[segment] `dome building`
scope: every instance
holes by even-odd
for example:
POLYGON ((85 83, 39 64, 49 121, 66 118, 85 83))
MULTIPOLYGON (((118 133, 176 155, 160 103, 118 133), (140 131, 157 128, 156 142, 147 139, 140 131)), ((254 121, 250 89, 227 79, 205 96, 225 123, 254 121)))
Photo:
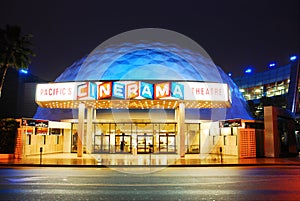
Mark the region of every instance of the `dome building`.
POLYGON ((220 67, 216 66, 205 51, 192 40, 180 34, 171 31, 158 29, 143 29, 123 33, 104 42, 89 54, 71 65, 53 83, 37 85, 36 100, 39 106, 34 118, 72 122, 72 152, 101 153, 146 153, 150 151, 158 153, 177 153, 182 156, 186 153, 196 153, 207 152, 210 148, 205 141, 207 133, 218 129, 221 121, 236 119, 252 120, 247 110, 246 102, 235 83, 223 71, 220 67), (83 139, 81 144, 73 140, 76 134, 83 139), (217 122, 214 126, 211 122, 217 122))

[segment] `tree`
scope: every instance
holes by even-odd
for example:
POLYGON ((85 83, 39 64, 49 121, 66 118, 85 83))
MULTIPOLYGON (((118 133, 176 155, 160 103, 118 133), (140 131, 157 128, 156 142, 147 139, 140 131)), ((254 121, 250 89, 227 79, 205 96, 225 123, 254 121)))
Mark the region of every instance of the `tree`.
POLYGON ((0 85, 0 97, 1 99, 1 94, 4 83, 5 78, 8 68, 14 68, 18 70, 24 69, 27 70, 29 65, 31 62, 31 57, 35 55, 31 49, 32 44, 31 44, 30 40, 33 36, 31 34, 21 35, 21 28, 18 26, 14 26, 6 25, 6 29, 0 29, 0 67, 2 74, 0 85))
POLYGON ((1 119, 0 122, 0 154, 10 154, 14 153, 15 144, 17 131, 19 124, 15 119, 11 119, 9 118, 7 119, 1 119))

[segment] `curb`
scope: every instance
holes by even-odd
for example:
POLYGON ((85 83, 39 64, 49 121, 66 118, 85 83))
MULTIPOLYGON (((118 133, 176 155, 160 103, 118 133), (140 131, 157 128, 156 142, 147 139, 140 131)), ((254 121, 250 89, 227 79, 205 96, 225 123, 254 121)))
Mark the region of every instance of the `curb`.
POLYGON ((85 168, 118 168, 116 167, 123 168, 149 168, 175 167, 240 167, 238 166, 243 167, 252 166, 250 167, 259 166, 271 167, 274 166, 300 166, 300 163, 268 163, 260 164, 247 163, 243 164, 180 164, 160 165, 104 165, 100 164, 90 165, 78 165, 74 164, 70 165, 64 164, 0 164, 0 168, 3 167, 59 167, 66 167, 85 168))

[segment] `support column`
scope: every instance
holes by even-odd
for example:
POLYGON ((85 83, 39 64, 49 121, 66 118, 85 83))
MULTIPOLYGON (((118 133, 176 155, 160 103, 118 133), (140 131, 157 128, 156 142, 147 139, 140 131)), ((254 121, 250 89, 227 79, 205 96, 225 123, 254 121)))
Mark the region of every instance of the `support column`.
POLYGON ((85 105, 82 103, 80 103, 78 109, 78 131, 77 148, 77 157, 82 157, 83 153, 83 142, 82 144, 84 133, 84 119, 85 109, 85 105))
POLYGON ((177 123, 178 127, 178 141, 179 147, 178 145, 179 151, 180 158, 181 157, 185 157, 185 107, 184 103, 179 103, 179 106, 175 114, 176 116, 177 123))
POLYGON ((92 154, 92 145, 93 129, 92 125, 93 117, 93 109, 92 107, 88 107, 87 110, 87 125, 86 142, 86 153, 90 154, 91 152, 92 154))
POLYGON ((26 143, 23 143, 24 140, 23 139, 25 135, 25 139, 27 137, 26 134, 23 134, 23 127, 21 126, 22 127, 17 129, 17 134, 15 147, 14 154, 14 158, 20 159, 23 158, 23 153, 24 155, 23 148, 23 146, 24 148, 26 143))
POLYGON ((271 106, 266 106, 268 107, 264 107, 264 124, 265 128, 264 137, 264 144, 265 156, 268 157, 279 157, 280 148, 280 144, 278 131, 277 112, 275 108, 271 106))
POLYGON ((291 154, 293 155, 297 153, 294 122, 293 116, 286 110, 281 108, 277 108, 273 106, 265 106, 264 109, 264 115, 265 113, 264 122, 265 127, 264 138, 264 149, 266 157, 279 157, 291 154), (281 142, 282 138, 288 141, 281 142), (279 121, 280 117, 282 119, 279 121))

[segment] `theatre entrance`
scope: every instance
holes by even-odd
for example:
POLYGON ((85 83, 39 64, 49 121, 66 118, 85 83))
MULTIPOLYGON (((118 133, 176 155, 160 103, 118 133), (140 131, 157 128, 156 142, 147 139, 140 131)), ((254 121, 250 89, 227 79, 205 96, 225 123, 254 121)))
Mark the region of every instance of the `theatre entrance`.
POLYGON ((137 153, 149 153, 153 152, 153 142, 154 144, 153 140, 153 138, 154 140, 153 135, 150 135, 145 133, 144 135, 138 135, 137 138, 137 153))
MULTIPOLYGON (((92 150, 93 153, 123 153, 127 154, 132 153, 145 154, 145 153, 168 154, 177 153, 177 124, 175 123, 105 123, 94 123, 92 150)), ((200 124, 186 124, 185 142, 186 148, 186 153, 192 154, 196 154, 200 153, 200 124)), ((72 149, 71 152, 77 152, 77 124, 73 124, 73 134, 71 140, 72 149)), ((83 141, 84 148, 86 146, 85 141, 83 141)))
POLYGON ((164 134, 160 134, 159 137, 159 152, 162 153, 175 153, 176 151, 176 146, 175 133, 166 133, 164 134))
MULTIPOLYGON (((177 153, 177 144, 176 140, 177 130, 177 123, 94 123, 92 153, 136 153, 140 154, 151 153, 149 152, 160 154, 177 153)), ((200 124, 186 124, 186 146, 187 148, 186 153, 199 153, 200 143, 200 124)), ((72 146, 72 152, 77 152, 77 124, 73 124, 73 134, 71 142, 72 146)), ((84 141, 83 145, 86 146, 84 141)))
POLYGON ((177 123, 94 123, 94 140, 93 144, 94 148, 94 153, 136 153, 141 154, 150 153, 176 153, 176 134, 177 132, 176 127, 177 123))
POLYGON ((132 151, 132 136, 124 133, 120 134, 122 135, 115 135, 115 152, 118 153, 131 153, 132 151))
POLYGON ((98 134, 94 135, 94 153, 109 153, 110 151, 110 135, 105 135, 103 134, 97 135, 98 134))

